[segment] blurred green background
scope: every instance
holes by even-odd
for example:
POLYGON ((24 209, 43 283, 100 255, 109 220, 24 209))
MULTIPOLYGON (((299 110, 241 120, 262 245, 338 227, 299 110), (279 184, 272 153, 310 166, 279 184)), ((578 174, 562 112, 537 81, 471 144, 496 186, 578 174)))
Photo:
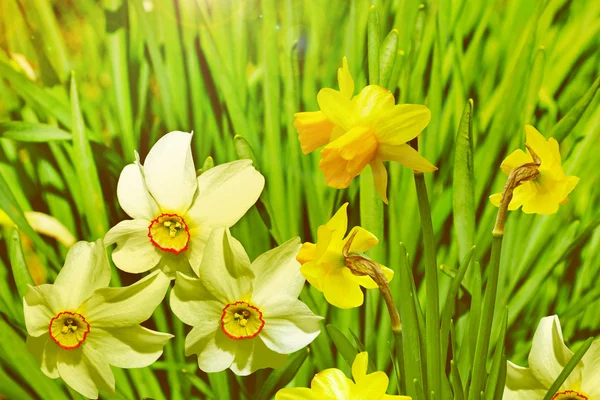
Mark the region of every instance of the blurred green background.
MULTIPOLYGON (((22 305, 15 288, 9 261, 14 222, 22 230, 25 259, 37 283, 52 282, 72 240, 95 240, 126 216, 116 200, 116 184, 121 168, 134 160, 134 149, 143 157, 158 138, 171 130, 194 131, 193 149, 197 169, 211 155, 217 164, 237 159, 234 135, 240 135, 251 144, 267 182, 271 234, 255 208, 232 230, 252 257, 295 235, 314 242, 316 231, 345 200, 350 202, 350 226, 360 224, 358 179, 342 192, 326 186, 318 164, 319 154, 302 155, 293 124, 294 112, 317 110, 316 95, 321 87, 337 87, 337 69, 346 55, 358 90, 367 82, 367 18, 371 2, 378 8, 382 40, 393 28, 399 32, 394 65, 386 85, 400 103, 426 104, 432 111, 431 122, 420 138, 420 152, 440 169, 427 177, 440 268, 440 295, 443 300, 460 259, 473 244, 482 269, 471 267, 461 290, 455 315, 457 348, 467 342, 467 312, 471 303, 481 302, 481 275, 485 281, 492 229, 497 209, 488 202, 488 195, 501 191, 506 177, 498 170, 503 157, 524 144, 524 124, 534 124, 543 135, 559 139, 565 171, 582 179, 558 214, 544 217, 511 212, 506 227, 497 306, 509 305, 506 355, 523 366, 540 317, 558 313, 570 344, 600 333, 598 274, 600 270, 600 173, 600 96, 594 96, 600 73, 600 2, 592 0, 413 1, 313 0, 115 0, 97 1, 0 0, 0 209, 0 337, 0 396, 10 399, 78 397, 60 382, 47 379, 24 347, 22 305), (474 203, 459 245, 453 211, 453 193, 463 188, 453 180, 454 144, 460 118, 469 98, 473 99, 474 203), (57 220, 35 219, 30 210, 53 216, 57 220), (66 232, 57 231, 56 220, 66 228, 66 232)), ((169 314, 167 300, 150 325, 177 335, 159 362, 146 369, 117 373, 117 398, 269 398, 262 386, 272 373, 268 370, 243 379, 228 373, 207 375, 197 370, 194 357, 183 357, 184 326, 169 314)), ((421 233, 412 171, 390 164, 389 206, 384 206, 384 229, 372 257, 397 271, 402 241, 408 250, 419 296, 424 299, 421 233)), ((349 337, 352 330, 379 368, 394 377, 390 354, 390 321, 377 292, 368 293, 365 307, 342 311, 329 306, 319 292, 307 286, 302 298, 317 313, 349 337)), ((291 384, 306 387, 315 372, 335 366, 350 372, 324 328, 316 342, 291 361, 306 359, 291 384)), ((114 282, 132 283, 137 277, 115 272, 114 282)), ((401 295, 398 278, 390 283, 398 304, 401 295)), ((495 325, 493 340, 498 336, 499 323, 495 325)))

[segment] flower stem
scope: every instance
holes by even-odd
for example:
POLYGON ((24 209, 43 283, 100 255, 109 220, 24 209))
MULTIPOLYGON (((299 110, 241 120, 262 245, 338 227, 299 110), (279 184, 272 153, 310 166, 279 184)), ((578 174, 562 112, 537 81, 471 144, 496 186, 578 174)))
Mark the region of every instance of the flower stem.
POLYGON ((425 181, 423 173, 415 171, 414 176, 418 201, 423 237, 425 270, 426 292, 427 296, 426 307, 426 320, 427 384, 427 393, 434 392, 436 396, 441 396, 440 331, 439 300, 438 274, 434 236, 430 207, 425 181))

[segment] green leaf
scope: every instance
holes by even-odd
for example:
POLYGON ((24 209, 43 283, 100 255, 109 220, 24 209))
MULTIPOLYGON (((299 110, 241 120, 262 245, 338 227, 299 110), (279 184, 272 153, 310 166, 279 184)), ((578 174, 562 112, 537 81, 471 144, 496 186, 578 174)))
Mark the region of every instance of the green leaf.
POLYGON ((455 400, 464 400, 464 392, 462 383, 459 372, 455 363, 453 359, 450 361, 451 365, 452 387, 455 400))
POLYGON ((490 373, 487 380, 485 391, 487 400, 494 400, 500 386, 503 390, 505 385, 505 381, 501 379, 502 375, 506 376, 506 368, 507 370, 506 362, 503 361, 507 328, 508 314, 508 309, 506 307, 502 321, 502 328, 498 338, 492 362, 490 373))
POLYGON ((369 12, 368 19, 368 62, 369 84, 375 85, 379 84, 380 70, 380 64, 379 66, 380 58, 379 54, 380 48, 380 31, 379 14, 375 5, 371 5, 369 12))
POLYGON ((105 204, 99 179, 93 155, 85 127, 80 107, 76 83, 74 74, 71 75, 71 104, 73 135, 73 160, 77 176, 81 185, 86 219, 93 239, 100 238, 104 236, 108 229, 108 221, 105 204))
POLYGON ((594 82, 590 88, 585 94, 567 113, 554 127, 550 133, 550 137, 554 137, 560 143, 572 130, 577 124, 579 120, 586 110, 589 105, 592 101, 600 85, 600 75, 594 82))
POLYGON ((421 343, 417 313, 415 302, 416 294, 411 284, 412 278, 412 272, 407 261, 406 250, 403 243, 400 243, 399 271, 397 279, 400 285, 398 292, 399 294, 399 311, 403 325, 402 333, 403 339, 403 347, 404 359, 398 361, 404 363, 405 376, 401 377, 406 381, 407 394, 412 397, 416 397, 416 390, 414 385, 408 384, 416 380, 420 382, 423 378, 421 365, 424 361, 421 354, 421 343))
MULTIPOLYGON (((366 347, 361 341, 355 333, 350 329, 351 330, 349 330, 353 338, 357 348, 359 352, 363 352, 367 351, 366 347)), ((375 366, 375 364, 373 360, 373 355, 369 355, 368 360, 368 364, 367 373, 371 373, 376 371, 377 370, 375 366)))
POLYGON ((72 136, 70 133, 51 125, 30 123, 19 121, 8 121, 0 123, 0 138, 4 138, 9 139, 26 142, 45 142, 59 140, 71 140, 72 136))
POLYGON ((207 400, 217 399, 210 386, 203 380, 190 371, 184 370, 184 375, 194 387, 204 395, 207 400))
POLYGON ((475 217, 476 211, 474 185, 473 154, 473 133, 472 129, 473 111, 473 100, 469 99, 464 109, 457 133, 454 157, 453 184, 453 207, 454 231, 458 239, 459 251, 459 258, 464 258, 469 249, 475 243, 475 217))
POLYGON ((589 349, 592 344, 594 340, 594 337, 590 337, 584 342, 574 354, 564 368, 560 374, 556 379, 548 390, 543 400, 548 400, 552 399, 561 386, 566 380, 571 373, 589 349))
POLYGON ((60 268, 60 264, 54 252, 33 229, 28 222, 2 174, 0 174, 0 207, 6 214, 11 221, 32 240, 37 249, 44 253, 49 259, 56 269, 60 268))
POLYGON ((329 323, 326 327, 329 336, 336 347, 338 351, 347 364, 351 367, 354 360, 358 353, 358 352, 355 346, 351 344, 350 340, 334 326, 329 323))
POLYGON ((26 263, 22 248, 20 232, 17 227, 11 231, 9 246, 9 256, 15 282, 20 299, 25 296, 29 289, 28 285, 35 286, 35 284, 31 276, 30 272, 26 263))
POLYGON ((305 348, 290 355, 285 366, 272 372, 264 383, 261 383, 261 389, 257 397, 257 400, 267 400, 272 398, 276 392, 283 388, 292 381, 304 363, 309 353, 309 348, 305 348))
POLYGON ((381 45, 380 52, 380 73, 379 84, 384 87, 388 87, 390 77, 394 68, 396 57, 398 50, 398 31, 394 28, 385 38, 381 45))
POLYGON ((461 284, 470 263, 476 246, 472 246, 468 253, 465 256, 456 274, 451 283, 450 288, 447 294, 441 317, 441 335, 442 365, 446 365, 446 357, 448 346, 448 338, 451 321, 455 308, 456 297, 457 297, 461 284))

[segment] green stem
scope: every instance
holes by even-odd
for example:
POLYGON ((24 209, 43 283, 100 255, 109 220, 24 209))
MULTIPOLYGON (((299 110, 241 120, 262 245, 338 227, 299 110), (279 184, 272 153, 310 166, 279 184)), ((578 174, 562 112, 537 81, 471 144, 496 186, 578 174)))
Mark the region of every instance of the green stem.
POLYGON ((395 353, 397 361, 397 365, 399 377, 398 381, 399 389, 399 394, 407 394, 407 389, 404 377, 405 377, 404 358, 403 344, 402 329, 398 330, 393 330, 394 336, 395 349, 395 353))
POLYGON ((426 305, 426 320, 427 384, 427 393, 433 392, 439 396, 441 394, 440 333, 439 299, 438 274, 436 259, 436 253, 433 228, 427 190, 423 173, 415 172, 414 176, 417 194, 423 237, 425 270, 426 292, 427 296, 426 305))
POLYGON ((492 243, 491 257, 489 267, 487 284, 485 293, 483 309, 477 339, 473 369, 473 379, 469 391, 469 400, 479 399, 479 395, 483 388, 483 383, 485 378, 486 364, 493 320, 497 293, 499 270, 503 236, 503 232, 494 231, 492 243))

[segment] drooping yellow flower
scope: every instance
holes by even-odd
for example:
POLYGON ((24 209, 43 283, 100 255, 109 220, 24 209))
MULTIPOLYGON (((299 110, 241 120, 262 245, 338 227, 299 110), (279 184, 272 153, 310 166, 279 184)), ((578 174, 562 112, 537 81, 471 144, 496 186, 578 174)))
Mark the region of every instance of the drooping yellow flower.
POLYGON ((389 383, 389 379, 385 373, 380 371, 367 374, 368 358, 367 352, 362 352, 356 356, 352 366, 352 373, 354 381, 346 377, 344 373, 340 370, 335 368, 327 369, 315 375, 311 383, 311 388, 288 388, 280 390, 276 395, 276 400, 329 400, 352 399, 387 400, 410 400, 411 398, 407 396, 391 395, 385 394, 389 383))
POLYGON ((347 188, 351 182, 368 164, 372 169, 376 188, 382 199, 387 203, 387 173, 383 161, 396 161, 408 168, 422 172, 431 172, 437 169, 407 143, 416 137, 429 124, 430 112, 426 106, 410 104, 395 105, 394 97, 390 91, 378 85, 369 85, 362 89, 359 94, 353 97, 354 83, 348 68, 347 59, 343 58, 343 65, 338 71, 339 91, 328 88, 321 89, 317 97, 321 111, 296 113, 294 123, 303 152, 307 154, 323 146, 319 168, 324 172, 327 185, 336 188, 347 188))
MULTIPOLYGON (((562 168, 558 142, 553 137, 547 140, 533 126, 528 125, 525 127, 526 135, 527 152, 519 149, 510 154, 501 165, 502 171, 508 175, 515 169, 525 164, 535 163, 534 156, 541 162, 538 168, 538 174, 536 178, 522 183, 514 190, 512 199, 509 205, 509 210, 515 210, 522 206, 522 211, 529 214, 533 213, 545 215, 556 213, 560 204, 566 202, 568 194, 573 190, 579 181, 577 176, 567 176, 562 168)), ((499 206, 503 193, 497 193, 489 197, 493 205, 499 206)))
MULTIPOLYGON (((347 209, 348 203, 345 203, 327 223, 318 228, 318 239, 316 244, 305 242, 296 258, 302 265, 300 270, 308 282, 324 294, 327 301, 334 306, 346 309, 363 305, 364 297, 360 285, 370 290, 378 287, 374 280, 367 276, 355 276, 346 265, 343 250, 345 245, 349 238, 355 235, 348 251, 353 253, 366 251, 378 243, 378 239, 371 233, 361 227, 354 227, 346 238, 344 238, 348 226, 347 209)), ((393 277, 394 272, 385 266, 380 266, 389 282, 393 277)))
MULTIPOLYGON (((503 399, 510 400, 520 400, 543 399, 545 395, 571 358, 574 354, 564 343, 560 322, 557 315, 542 318, 534 335, 528 360, 529 368, 520 367, 509 361, 507 365, 507 376, 503 399)), ((554 395, 551 400, 591 400, 600 398, 600 340, 595 340, 581 360, 554 395)))

